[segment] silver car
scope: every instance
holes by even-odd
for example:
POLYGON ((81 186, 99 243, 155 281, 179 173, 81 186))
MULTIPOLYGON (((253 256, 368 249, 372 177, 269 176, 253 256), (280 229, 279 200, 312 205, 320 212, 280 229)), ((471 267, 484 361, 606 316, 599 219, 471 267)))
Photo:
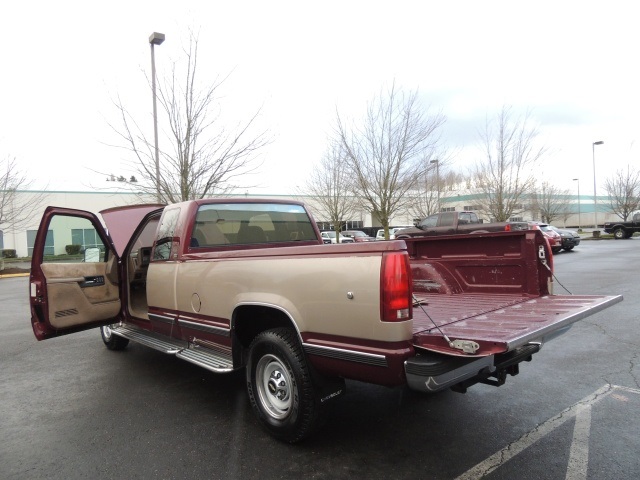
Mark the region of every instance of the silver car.
POLYGON ((561 238, 561 242, 562 248, 566 251, 570 251, 580 243, 580 237, 579 233, 573 230, 563 229, 553 226, 549 227, 559 234, 560 234, 561 238))
MULTIPOLYGON (((330 243, 335 244, 337 243, 336 236, 336 231, 324 231, 320 233, 323 240, 323 243, 328 244, 330 243)), ((339 239, 340 243, 354 243, 353 238, 347 237, 340 235, 339 239)))

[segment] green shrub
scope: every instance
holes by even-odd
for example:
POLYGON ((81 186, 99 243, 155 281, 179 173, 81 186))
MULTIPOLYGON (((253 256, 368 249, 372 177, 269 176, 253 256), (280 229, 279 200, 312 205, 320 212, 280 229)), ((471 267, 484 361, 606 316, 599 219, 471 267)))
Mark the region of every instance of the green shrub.
POLYGON ((2 255, 0 255, 4 258, 17 258, 16 250, 14 249, 4 249, 1 251, 2 255))
POLYGON ((65 250, 68 255, 75 255, 79 254, 82 246, 77 244, 73 244, 71 245, 67 245, 65 246, 65 250))

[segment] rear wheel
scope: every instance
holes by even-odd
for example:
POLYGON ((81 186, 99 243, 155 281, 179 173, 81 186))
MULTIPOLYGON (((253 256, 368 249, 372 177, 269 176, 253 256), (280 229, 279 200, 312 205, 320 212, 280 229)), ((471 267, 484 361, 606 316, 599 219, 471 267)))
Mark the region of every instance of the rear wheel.
POLYGON ((614 231, 613 235, 615 239, 622 239, 626 238, 626 234, 624 229, 620 228, 618 228, 614 231))
POLYGON ((111 325, 110 325, 100 327, 102 339, 107 348, 111 350, 123 350, 129 344, 129 340, 125 338, 115 334, 112 332, 111 325))
POLYGON ((317 427, 321 416, 321 408, 316 398, 312 378, 301 347, 293 331, 286 328, 280 328, 261 333, 255 338, 250 347, 248 363, 246 370, 247 388, 251 404, 263 428, 278 439, 293 443, 304 439, 317 427))

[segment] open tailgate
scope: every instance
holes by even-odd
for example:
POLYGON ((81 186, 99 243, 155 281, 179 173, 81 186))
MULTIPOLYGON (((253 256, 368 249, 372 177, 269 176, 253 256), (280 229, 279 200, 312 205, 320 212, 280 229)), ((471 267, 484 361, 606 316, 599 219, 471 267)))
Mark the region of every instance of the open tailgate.
POLYGON ((414 305, 414 331, 413 342, 416 347, 449 355, 479 357, 507 352, 531 342, 545 341, 573 323, 596 313, 623 300, 623 296, 557 295, 529 298, 516 295, 502 294, 493 295, 464 293, 451 295, 435 294, 419 294, 419 304, 414 305), (465 353, 460 348, 452 348, 445 339, 444 334, 453 342, 457 340, 475 342, 480 346, 473 354, 465 353))

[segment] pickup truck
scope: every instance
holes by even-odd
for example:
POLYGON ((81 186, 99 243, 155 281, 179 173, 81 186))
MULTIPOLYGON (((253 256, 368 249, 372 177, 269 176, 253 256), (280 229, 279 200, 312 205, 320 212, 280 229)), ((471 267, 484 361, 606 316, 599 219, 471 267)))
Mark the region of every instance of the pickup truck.
POLYGON ((148 205, 107 209, 98 215, 80 210, 52 207, 45 209, 35 240, 29 286, 31 325, 38 341, 99 327, 103 343, 110 350, 124 350, 131 340, 220 374, 244 368, 248 397, 261 426, 278 439, 292 443, 309 436, 320 424, 328 403, 345 393, 345 378, 391 387, 404 385, 426 394, 450 388, 463 393, 473 384, 503 385, 508 375, 517 375, 521 361, 530 361, 546 341, 566 331, 571 324, 622 300, 622 296, 557 296, 552 294, 553 257, 541 232, 535 230, 345 244, 325 245, 307 208, 300 202, 246 199, 211 199, 189 201, 166 206, 148 205), (65 258, 63 245, 81 243, 85 251, 85 262, 65 258))
POLYGON ((400 239, 440 235, 450 235, 474 233, 484 233, 500 231, 508 231, 520 229, 528 229, 526 222, 505 222, 485 223, 479 218, 475 212, 466 211, 454 212, 442 212, 431 215, 420 222, 416 226, 395 232, 397 233, 395 238, 400 239))
POLYGON ((640 231, 640 212, 634 214, 630 222, 606 222, 603 229, 606 233, 613 234, 615 239, 624 239, 631 238, 633 234, 640 231))

